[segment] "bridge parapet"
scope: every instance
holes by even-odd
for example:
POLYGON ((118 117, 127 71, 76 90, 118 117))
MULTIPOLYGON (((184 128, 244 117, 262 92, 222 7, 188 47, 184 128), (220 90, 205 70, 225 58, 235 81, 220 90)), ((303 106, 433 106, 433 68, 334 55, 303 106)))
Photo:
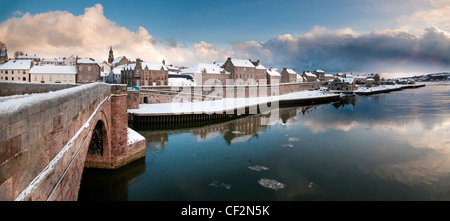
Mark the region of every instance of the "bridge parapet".
POLYGON ((33 95, 28 97, 6 101, 0 104, 0 200, 77 200, 79 186, 84 165, 85 166, 111 168, 116 168, 143 155, 145 147, 130 156, 127 146, 127 100, 126 85, 110 85, 102 83, 95 83, 43 94, 33 95), (93 151, 89 148, 98 148, 93 151))

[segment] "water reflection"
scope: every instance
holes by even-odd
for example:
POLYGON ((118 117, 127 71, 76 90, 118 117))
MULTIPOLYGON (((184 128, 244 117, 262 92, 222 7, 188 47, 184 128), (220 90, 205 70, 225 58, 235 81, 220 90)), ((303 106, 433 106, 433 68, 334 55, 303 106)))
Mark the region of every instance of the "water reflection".
POLYGON ((261 124, 261 116, 255 115, 207 126, 174 129, 170 128, 137 130, 147 139, 147 151, 146 162, 139 165, 134 174, 105 178, 105 180, 114 180, 120 185, 112 190, 110 186, 100 187, 108 191, 118 191, 116 198, 132 200, 450 200, 450 84, 441 85, 431 84, 426 87, 368 96, 349 96, 336 103, 286 108, 280 109, 278 124, 267 126, 261 124), (283 184, 283 188, 275 191, 265 188, 274 181, 283 184))

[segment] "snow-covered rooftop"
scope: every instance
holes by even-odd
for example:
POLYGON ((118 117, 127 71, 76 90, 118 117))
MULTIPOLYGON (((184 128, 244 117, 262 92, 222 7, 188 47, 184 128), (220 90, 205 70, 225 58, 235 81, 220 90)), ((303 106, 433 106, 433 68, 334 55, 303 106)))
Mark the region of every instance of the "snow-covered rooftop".
POLYGON ((187 74, 202 73, 205 71, 209 74, 221 74, 221 71, 222 73, 224 69, 215 64, 203 63, 199 63, 188 67, 189 68, 183 70, 181 73, 187 74))
POLYGON ((231 61, 234 66, 239 67, 255 67, 251 61, 250 60, 242 59, 233 59, 232 57, 231 61))
POLYGON ((16 57, 19 59, 41 59, 37 56, 33 55, 20 55, 16 57))
POLYGON ((316 70, 316 72, 324 72, 324 70, 316 70))
POLYGON ((79 58, 77 62, 79 63, 90 64, 96 64, 96 62, 90 59, 86 58, 79 58))
POLYGON ((32 68, 31 68, 29 73, 32 74, 75 74, 77 73, 76 66, 62 66, 48 65, 44 65, 42 66, 35 66, 32 68))
POLYGON ((263 65, 259 64, 256 66, 256 69, 266 69, 263 65))
POLYGON ((116 63, 120 62, 121 59, 125 57, 126 56, 122 56, 115 58, 112 63, 112 64, 116 64, 116 63))
POLYGON ((164 70, 168 70, 168 69, 164 64, 160 63, 147 62, 143 62, 141 63, 142 69, 145 69, 145 67, 148 67, 149 70, 161 70, 162 67, 164 70))
POLYGON ((298 74, 292 69, 286 69, 286 71, 290 74, 298 74))
POLYGON ((267 73, 271 76, 281 76, 281 74, 277 71, 279 70, 273 69, 267 69, 267 73))
POLYGON ((30 69, 31 67, 31 60, 11 60, 0 66, 0 70, 21 70, 30 69))
POLYGON ((65 60, 62 58, 43 58, 42 61, 45 62, 62 62, 65 60))
POLYGON ((318 77, 312 73, 308 71, 305 71, 305 75, 311 77, 318 77))

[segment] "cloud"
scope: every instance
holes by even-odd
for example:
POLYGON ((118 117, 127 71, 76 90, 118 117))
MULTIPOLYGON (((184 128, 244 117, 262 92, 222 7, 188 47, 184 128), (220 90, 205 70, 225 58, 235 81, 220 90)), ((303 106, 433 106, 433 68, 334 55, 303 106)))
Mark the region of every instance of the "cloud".
POLYGON ((325 69, 331 72, 398 72, 437 71, 450 69, 450 36, 447 32, 435 27, 425 29, 423 36, 417 36, 403 30, 395 29, 376 30, 365 34, 359 34, 349 28, 338 30, 328 30, 323 27, 315 27, 309 32, 300 36, 294 36, 290 34, 284 34, 263 43, 247 42, 237 42, 233 44, 233 49, 237 52, 252 57, 265 57, 266 66, 284 67, 283 66, 293 67, 297 70, 325 69), (257 45, 257 51, 253 45, 257 45))
POLYGON ((219 48, 209 43, 201 41, 190 46, 179 45, 175 39, 157 40, 143 27, 139 27, 136 32, 123 27, 105 17, 102 5, 98 4, 92 7, 86 8, 83 14, 75 15, 66 11, 54 11, 32 15, 20 12, 22 16, 13 17, 0 24, 0 40, 6 42, 10 52, 20 51, 46 58, 51 57, 67 56, 72 54, 84 57, 106 60, 109 46, 112 45, 116 56, 124 55, 131 59, 140 58, 146 61, 158 62, 164 60, 170 64, 187 66, 200 62, 224 61, 228 57, 260 60, 264 66, 277 68, 290 67, 300 71, 305 70, 324 69, 328 72, 375 72, 379 73, 400 72, 427 72, 448 71, 450 67, 450 36, 445 30, 450 30, 447 26, 450 22, 448 15, 439 20, 440 10, 446 10, 450 5, 445 1, 434 0, 429 2, 434 8, 428 10, 431 16, 424 19, 424 12, 419 11, 407 17, 400 17, 404 22, 404 27, 420 19, 424 21, 428 19, 430 23, 424 23, 421 35, 411 33, 405 28, 377 30, 367 33, 359 33, 348 27, 336 30, 330 30, 325 27, 317 26, 312 28, 309 32, 302 35, 295 35, 288 33, 277 36, 264 42, 250 41, 233 41, 228 49, 219 48), (440 28, 426 25, 441 24, 440 28))
POLYGON ((0 24, 0 39, 6 42, 9 50, 13 52, 18 50, 37 55, 44 58, 66 56, 73 54, 82 57, 90 57, 98 59, 106 60, 110 45, 112 45, 116 56, 124 55, 131 59, 140 58, 146 61, 160 62, 164 59, 168 62, 180 65, 189 65, 195 62, 202 61, 215 61, 212 59, 221 59, 227 54, 222 54, 223 51, 217 49, 212 45, 202 41, 190 47, 180 47, 173 38, 163 41, 156 39, 142 26, 135 32, 124 27, 118 26, 115 22, 108 19, 104 16, 102 4, 95 4, 97 5, 85 9, 84 14, 76 16, 69 12, 65 11, 55 11, 33 15, 26 13, 21 17, 14 17, 0 24), (158 46, 167 46, 162 49, 157 49, 158 46))

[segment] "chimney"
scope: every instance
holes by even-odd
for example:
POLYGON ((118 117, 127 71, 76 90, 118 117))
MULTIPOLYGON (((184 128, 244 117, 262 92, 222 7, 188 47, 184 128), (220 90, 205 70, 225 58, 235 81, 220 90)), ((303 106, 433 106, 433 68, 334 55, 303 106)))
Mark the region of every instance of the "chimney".
POLYGON ((163 58, 162 63, 164 66, 165 64, 165 60, 163 58))

